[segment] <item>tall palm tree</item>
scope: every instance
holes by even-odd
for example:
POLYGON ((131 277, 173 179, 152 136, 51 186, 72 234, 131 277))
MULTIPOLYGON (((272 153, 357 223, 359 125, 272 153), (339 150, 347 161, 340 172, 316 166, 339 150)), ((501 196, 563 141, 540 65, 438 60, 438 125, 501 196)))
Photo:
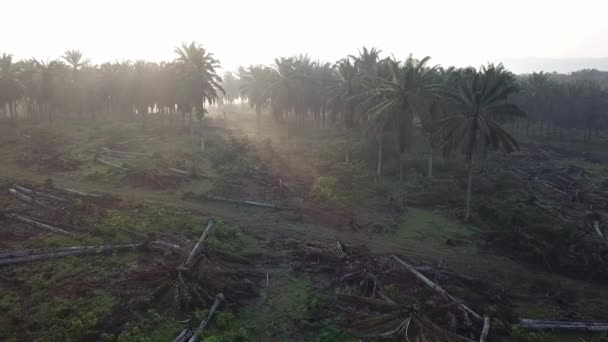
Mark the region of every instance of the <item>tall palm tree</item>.
POLYGON ((251 107, 254 108, 256 115, 257 129, 259 134, 261 115, 263 110, 270 102, 271 96, 270 91, 272 80, 272 76, 273 72, 270 68, 261 66, 250 66, 249 68, 241 72, 241 92, 247 99, 251 107))
POLYGON ((205 150, 204 128, 203 124, 204 114, 206 113, 205 104, 213 104, 218 98, 218 92, 225 94, 224 90, 221 86, 221 77, 216 73, 220 66, 219 60, 215 59, 212 53, 208 52, 203 46, 192 41, 189 45, 183 42, 182 46, 175 49, 175 53, 178 55, 177 62, 181 67, 181 73, 185 94, 185 99, 186 103, 200 120, 201 142, 201 151, 205 150))
POLYGON ((232 105, 236 100, 239 96, 240 92, 241 80, 232 72, 229 71, 224 74, 222 81, 222 86, 225 91, 225 96, 222 97, 222 102, 232 105))
POLYGON ((84 54, 81 51, 77 50, 67 50, 62 57, 62 58, 70 67, 73 71, 75 71, 79 70, 90 62, 90 60, 84 58, 84 54))
POLYGON ((330 89, 329 104, 333 111, 341 113, 341 118, 346 129, 346 139, 345 162, 349 163, 351 159, 352 141, 352 133, 354 125, 354 120, 356 104, 355 96, 357 92, 358 73, 350 58, 344 58, 335 64, 335 79, 334 86, 330 89))
POLYGON ((510 153, 519 148, 518 141, 502 127, 499 120, 512 116, 524 116, 525 114, 520 108, 513 104, 507 103, 509 96, 516 93, 518 89, 514 83, 514 76, 501 65, 496 66, 492 65, 483 68, 479 71, 464 73, 455 88, 444 92, 444 96, 449 102, 451 115, 440 121, 446 140, 444 148, 448 150, 457 146, 462 147, 465 157, 467 173, 466 207, 465 220, 470 220, 471 213, 470 207, 473 171, 473 162, 477 153, 480 148, 491 149, 500 149, 510 153))
MULTIPOLYGON (((397 134, 401 162, 411 139, 414 115, 421 112, 431 98, 436 97, 439 86, 433 80, 436 67, 426 67, 430 57, 426 57, 418 61, 411 56, 402 64, 390 59, 387 63, 390 71, 389 78, 379 78, 379 84, 366 92, 376 104, 368 110, 369 117, 380 130, 389 122, 393 122, 397 134)), ((378 152, 377 177, 381 177, 382 153, 381 139, 378 143, 379 148, 378 152)), ((400 161, 400 179, 403 174, 403 165, 400 161)))

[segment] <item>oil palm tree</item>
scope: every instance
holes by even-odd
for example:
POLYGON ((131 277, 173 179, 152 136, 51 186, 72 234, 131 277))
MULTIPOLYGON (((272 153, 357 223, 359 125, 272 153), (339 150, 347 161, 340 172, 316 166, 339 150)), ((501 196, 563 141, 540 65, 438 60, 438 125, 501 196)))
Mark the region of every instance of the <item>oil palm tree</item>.
POLYGON ((17 103, 22 95, 22 88, 17 79, 17 71, 13 62, 13 55, 4 53, 0 57, 0 104, 2 107, 3 112, 8 104, 8 106, 11 120, 15 121, 17 116, 17 103))
POLYGON ((90 62, 90 60, 84 58, 84 54, 78 50, 67 50, 62 57, 61 57, 70 68, 74 71, 79 70, 90 62))
POLYGON ((329 105, 332 110, 341 114, 342 121, 346 130, 346 139, 345 162, 349 163, 351 159, 352 141, 352 133, 354 125, 354 120, 356 104, 355 96, 358 91, 357 79, 358 75, 356 67, 352 63, 350 58, 344 58, 335 64, 335 79, 333 87, 330 88, 329 105))
POLYGON ((500 120, 510 116, 525 116, 524 112, 517 106, 507 102, 509 96, 515 94, 518 90, 514 82, 514 75, 505 70, 502 64, 496 66, 490 64, 479 71, 465 73, 461 78, 454 89, 442 92, 449 104, 450 115, 439 122, 446 137, 445 149, 449 150, 454 147, 461 146, 464 153, 467 171, 466 207, 465 220, 470 220, 471 212, 470 207, 474 160, 477 153, 480 149, 500 149, 507 152, 511 152, 518 149, 518 141, 500 125, 500 120))
POLYGON ((180 67, 185 104, 189 106, 194 114, 200 119, 201 143, 201 151, 205 150, 204 128, 203 124, 204 114, 206 113, 205 104, 213 104, 218 98, 218 92, 225 94, 224 90, 221 86, 221 77, 216 73, 220 66, 219 60, 215 59, 212 53, 208 52, 203 46, 192 41, 189 45, 183 43, 181 47, 176 48, 174 52, 178 55, 177 62, 180 67))
POLYGON ((256 114, 257 128, 259 133, 260 125, 261 115, 264 108, 267 107, 270 102, 270 89, 272 81, 272 75, 273 71, 270 68, 261 66, 250 66, 249 68, 241 72, 241 92, 247 99, 251 107, 254 108, 256 114))
MULTIPOLYGON (((393 122, 397 135, 401 161, 411 138, 414 115, 423 111, 423 109, 432 98, 437 96, 439 85, 433 81, 436 67, 426 67, 430 57, 426 57, 418 61, 411 56, 402 64, 391 59, 387 63, 390 73, 388 78, 379 78, 379 84, 366 92, 375 104, 368 111, 369 118, 380 131, 388 122, 393 122)), ((379 139, 377 171, 377 177, 381 176, 382 154, 382 145, 379 139)), ((400 178, 402 178, 403 171, 402 163, 400 163, 400 178)))

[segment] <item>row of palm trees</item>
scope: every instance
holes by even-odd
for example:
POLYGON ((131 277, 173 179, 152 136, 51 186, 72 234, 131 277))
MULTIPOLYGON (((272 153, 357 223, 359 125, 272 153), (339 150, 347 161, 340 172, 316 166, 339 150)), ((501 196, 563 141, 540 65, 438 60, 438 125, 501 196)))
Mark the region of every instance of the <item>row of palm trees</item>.
POLYGON ((429 65, 430 58, 416 59, 410 56, 403 63, 393 58, 380 59, 380 50, 364 48, 358 56, 349 56, 332 65, 312 61, 306 56, 277 59, 274 66, 252 66, 239 72, 241 96, 247 99, 258 115, 266 108, 279 120, 316 120, 320 127, 327 121, 338 124, 344 128, 346 137, 345 162, 350 161, 353 130, 365 132, 377 146, 376 172, 379 179, 382 173, 384 146, 390 136, 397 145, 400 157, 400 178, 403 177, 403 160, 410 147, 415 125, 419 122, 428 139, 429 145, 429 175, 432 175, 432 164, 433 152, 437 150, 446 151, 459 147, 465 154, 468 174, 466 219, 470 217, 470 201, 474 159, 480 149, 500 149, 511 151, 517 148, 517 141, 499 124, 511 116, 524 116, 523 111, 508 101, 512 95, 518 92, 515 76, 500 65, 490 65, 482 68, 448 69, 429 65))
POLYGON ((100 65, 92 65, 82 52, 75 50, 66 51, 60 59, 49 61, 31 59, 15 62, 10 54, 1 54, 0 59, 0 114, 15 121, 18 116, 28 116, 40 119, 54 120, 69 117, 93 118, 97 116, 122 117, 141 117, 144 121, 150 114, 164 114, 160 117, 173 118, 179 114, 184 121, 186 116, 191 117, 204 114, 206 105, 213 104, 223 92, 221 85, 221 78, 217 73, 220 66, 219 61, 209 52, 199 44, 194 42, 175 48, 176 59, 170 62, 152 63, 146 61, 105 63, 100 65))
POLYGON ((606 92, 596 79, 577 76, 575 80, 564 79, 563 75, 540 73, 517 77, 500 65, 488 65, 478 69, 431 66, 429 57, 418 59, 410 56, 403 61, 390 57, 382 57, 380 50, 363 48, 357 55, 350 55, 333 64, 316 61, 305 55, 277 58, 271 66, 256 65, 226 73, 222 80, 218 75, 219 61, 200 45, 193 42, 176 48, 176 59, 170 62, 152 63, 143 61, 92 65, 76 50, 67 51, 61 59, 47 62, 32 59, 13 63, 12 56, 4 54, 0 59, 0 114, 15 120, 19 115, 50 121, 67 117, 92 118, 97 116, 137 118, 145 121, 151 116, 186 123, 186 117, 199 119, 202 147, 204 151, 203 118, 207 107, 217 102, 228 104, 248 102, 257 115, 259 127, 263 113, 269 113, 276 120, 284 122, 288 136, 293 122, 311 121, 320 127, 331 125, 343 130, 345 141, 345 162, 351 162, 353 141, 374 144, 376 149, 376 175, 381 178, 387 144, 394 143, 399 153, 400 178, 403 178, 403 162, 410 147, 416 127, 420 127, 428 142, 429 176, 432 176, 433 155, 458 148, 464 153, 467 167, 467 219, 470 215, 470 197, 474 162, 478 153, 493 149, 511 151, 517 148, 517 141, 501 125, 510 122, 550 122, 554 125, 592 127, 606 124, 606 92))
POLYGON ((530 130, 534 126, 544 128, 545 135, 552 129, 576 128, 584 131, 584 140, 591 140, 593 130, 605 130, 608 125, 608 96, 606 92, 608 85, 608 75, 604 72, 593 70, 582 70, 567 76, 540 72, 521 77, 517 80, 522 90, 513 100, 526 110, 529 114, 525 121, 525 132, 527 136, 531 134, 530 130))

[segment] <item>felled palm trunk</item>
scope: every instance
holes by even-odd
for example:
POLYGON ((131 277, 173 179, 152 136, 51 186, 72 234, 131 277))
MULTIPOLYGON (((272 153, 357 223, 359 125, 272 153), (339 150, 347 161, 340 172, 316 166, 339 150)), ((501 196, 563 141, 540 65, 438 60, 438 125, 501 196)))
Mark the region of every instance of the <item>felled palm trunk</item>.
POLYGON ((526 329, 535 330, 559 330, 580 331, 599 332, 603 332, 608 331, 608 323, 588 322, 566 321, 540 320, 530 319, 520 319, 519 327, 526 329))
POLYGON ((282 208, 274 204, 252 201, 244 201, 231 199, 219 196, 209 195, 206 196, 210 200, 212 200, 224 202, 236 204, 253 206, 265 208, 277 209, 281 209, 282 208))
POLYGON ((56 227, 43 223, 34 220, 17 214, 12 214, 11 217, 12 218, 23 223, 33 226, 40 229, 50 231, 55 233, 64 235, 72 237, 76 235, 75 234, 56 227))
POLYGON ((392 255, 393 260, 394 260, 400 265, 413 274, 422 281, 434 290, 439 293, 445 298, 455 303, 457 306, 459 308, 466 313, 471 315, 479 321, 483 322, 484 318, 468 307, 460 300, 452 296, 448 292, 419 272, 413 266, 408 264, 396 256, 397 255, 392 255))
POLYGON ((199 339, 200 334, 202 334, 212 318, 214 314, 217 310, 225 298, 223 294, 219 293, 216 297, 212 306, 206 319, 202 321, 201 322, 199 326, 188 341, 189 342, 197 342, 199 339))
POLYGON ((0 265, 16 264, 51 259, 68 256, 85 255, 93 255, 111 252, 134 250, 144 245, 142 242, 137 244, 120 245, 98 246, 84 246, 81 248, 70 250, 44 252, 40 251, 30 255, 19 256, 15 257, 9 257, 0 259, 0 265))
POLYGON ((209 234, 211 229, 215 223, 214 219, 210 219, 206 228, 193 248, 187 258, 183 263, 180 268, 189 269, 193 264, 197 256, 201 253, 204 248, 203 242, 209 234))

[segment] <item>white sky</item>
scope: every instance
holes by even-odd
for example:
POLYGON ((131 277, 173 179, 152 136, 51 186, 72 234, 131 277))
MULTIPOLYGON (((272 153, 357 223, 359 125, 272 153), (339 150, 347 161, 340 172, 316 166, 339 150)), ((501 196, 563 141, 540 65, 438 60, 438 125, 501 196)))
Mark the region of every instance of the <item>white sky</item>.
POLYGON ((198 0, 149 1, 119 0, 2 0, 0 22, 0 52, 12 53, 18 58, 55 59, 67 49, 80 49, 95 63, 126 59, 169 60, 174 58, 173 48, 183 42, 198 41, 219 57, 224 69, 233 69, 241 65, 272 63, 274 57, 306 53, 317 59, 333 62, 348 54, 354 54, 360 46, 376 47, 401 59, 411 52, 418 57, 430 55, 433 62, 445 65, 479 65, 488 61, 534 56, 555 58, 608 57, 608 0, 418 0, 369 0, 363 1, 319 0, 198 0))

